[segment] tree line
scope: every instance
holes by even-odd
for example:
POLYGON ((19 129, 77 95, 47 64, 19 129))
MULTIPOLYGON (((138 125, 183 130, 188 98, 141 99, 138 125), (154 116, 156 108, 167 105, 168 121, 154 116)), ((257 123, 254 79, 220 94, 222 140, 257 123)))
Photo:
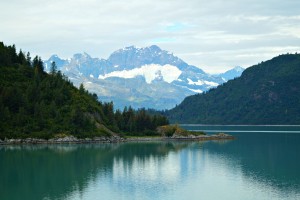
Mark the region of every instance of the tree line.
POLYGON ((274 125, 283 125, 300 124, 300 54, 286 54, 277 56, 270 60, 263 62, 248 68, 244 71, 241 77, 229 81, 204 93, 187 97, 181 104, 170 110, 165 113, 173 123, 213 124, 227 124, 274 125))
POLYGON ((91 137, 105 135, 110 135, 112 131, 125 134, 136 134, 140 135, 151 134, 155 134, 155 129, 159 126, 168 124, 167 118, 158 113, 150 114, 146 109, 134 110, 130 107, 126 107, 123 111, 118 110, 114 110, 113 102, 100 102, 96 94, 92 94, 87 91, 82 84, 77 89, 68 78, 59 71, 53 62, 49 74, 44 71, 44 67, 42 59, 36 55, 32 60, 30 53, 26 53, 21 50, 17 53, 15 46, 7 46, 0 42, 0 138, 2 139, 6 137, 10 138, 31 137, 51 138, 58 134, 71 134, 80 137, 91 137))

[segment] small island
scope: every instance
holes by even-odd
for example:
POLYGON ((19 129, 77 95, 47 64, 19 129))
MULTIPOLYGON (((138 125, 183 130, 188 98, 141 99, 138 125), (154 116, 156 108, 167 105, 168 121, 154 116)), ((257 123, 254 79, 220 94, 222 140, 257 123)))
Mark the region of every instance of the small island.
POLYGON ((229 139, 233 139, 235 138, 231 135, 223 133, 220 133, 211 135, 207 135, 205 132, 201 131, 192 131, 186 130, 182 128, 178 125, 164 125, 166 126, 161 126, 157 128, 157 131, 163 138, 171 140, 216 140, 229 139))
POLYGON ((231 140, 235 139, 235 137, 231 135, 223 133, 219 133, 210 135, 208 135, 204 132, 200 131, 189 131, 182 128, 178 125, 164 125, 166 126, 161 126, 156 129, 156 130, 159 135, 150 137, 144 136, 142 137, 138 136, 134 136, 126 137, 125 141, 197 141, 216 140, 231 140))

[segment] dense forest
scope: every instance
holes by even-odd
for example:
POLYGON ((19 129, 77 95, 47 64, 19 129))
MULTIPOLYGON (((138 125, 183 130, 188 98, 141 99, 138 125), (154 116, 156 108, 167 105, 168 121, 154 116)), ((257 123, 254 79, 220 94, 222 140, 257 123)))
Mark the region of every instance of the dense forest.
POLYGON ((70 134, 80 138, 81 137, 108 136, 114 133, 141 135, 154 134, 157 127, 162 125, 169 124, 167 118, 157 113, 150 114, 144 109, 134 110, 130 107, 126 108, 122 111, 118 110, 114 110, 113 102, 106 103, 99 101, 97 95, 89 93, 82 84, 78 89, 59 71, 57 71, 55 63, 52 63, 51 70, 49 74, 44 71, 43 63, 40 57, 36 56, 32 59, 29 52, 25 53, 21 50, 17 52, 15 46, 7 46, 0 42, 0 138, 24 138, 29 137, 46 138, 50 138, 60 134, 66 135, 70 134))
POLYGON ((166 112, 166 114, 171 122, 188 123, 215 124, 300 124, 300 54, 287 54, 281 55, 270 60, 256 65, 249 68, 244 71, 241 77, 237 78, 226 83, 205 93, 191 96, 186 98, 181 104, 166 112))

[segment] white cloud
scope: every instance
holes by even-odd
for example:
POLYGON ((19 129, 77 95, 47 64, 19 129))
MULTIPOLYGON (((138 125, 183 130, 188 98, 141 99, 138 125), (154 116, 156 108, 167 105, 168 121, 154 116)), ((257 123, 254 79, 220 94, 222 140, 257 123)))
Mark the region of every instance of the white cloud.
POLYGON ((190 90, 196 93, 202 93, 203 91, 199 89, 193 89, 187 88, 190 90))
POLYGON ((291 48, 300 51, 300 0, 289 0, 285 1, 279 0, 233 0, 229 1, 217 0, 206 1, 202 0, 192 0, 188 1, 180 0, 130 0, 126 1, 116 0, 112 1, 96 0, 11 0, 0 2, 1 11, 0 16, 0 38, 7 44, 15 44, 20 48, 40 55, 45 59, 55 53, 63 57, 69 57, 75 53, 86 51, 94 57, 106 58, 115 50, 129 45, 145 46, 157 44, 163 49, 173 52, 187 62, 209 71, 222 71, 237 65, 246 66, 268 58, 262 55, 274 55, 274 52, 267 52, 274 47, 279 48, 275 53, 284 53, 291 48), (241 55, 245 50, 258 57, 254 58, 243 59, 241 55), (192 56, 199 52, 203 55, 209 55, 208 57, 200 56, 192 56))
POLYGON ((171 65, 165 65, 161 66, 161 65, 152 64, 150 65, 146 65, 142 66, 139 68, 135 68, 131 70, 129 70, 115 71, 104 75, 99 75, 98 79, 105 79, 111 77, 116 77, 129 79, 127 78, 133 78, 139 76, 143 76, 145 79, 147 83, 151 83, 153 80, 159 76, 162 76, 163 80, 169 83, 173 81, 178 79, 182 72, 176 67, 171 65))

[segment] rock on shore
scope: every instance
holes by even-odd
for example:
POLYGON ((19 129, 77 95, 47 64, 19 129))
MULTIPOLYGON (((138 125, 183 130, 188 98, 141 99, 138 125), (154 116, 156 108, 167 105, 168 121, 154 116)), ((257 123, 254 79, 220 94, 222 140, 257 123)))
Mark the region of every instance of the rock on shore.
POLYGON ((222 140, 235 139, 234 136, 228 134, 222 133, 217 133, 219 134, 207 135, 190 135, 186 136, 178 135, 174 134, 170 139, 183 140, 222 140))

